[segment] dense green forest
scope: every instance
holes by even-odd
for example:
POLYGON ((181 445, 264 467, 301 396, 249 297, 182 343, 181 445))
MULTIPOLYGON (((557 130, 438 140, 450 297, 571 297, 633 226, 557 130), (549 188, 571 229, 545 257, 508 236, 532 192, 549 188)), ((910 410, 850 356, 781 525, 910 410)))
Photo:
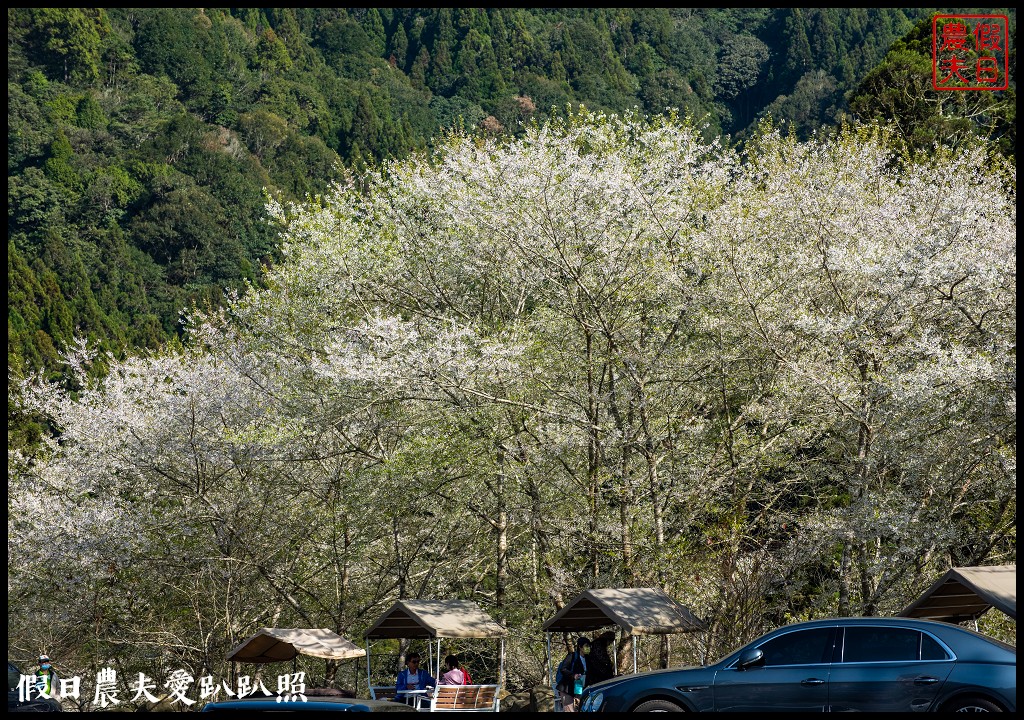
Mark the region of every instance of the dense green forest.
MULTIPOLYGON (((742 139, 766 113, 805 136, 820 126, 833 126, 849 113, 848 95, 855 90, 855 106, 865 117, 948 118, 951 110, 925 98, 927 69, 921 34, 931 29, 927 9, 535 9, 501 8, 377 9, 16 8, 8 10, 8 360, 13 373, 63 371, 61 352, 79 334, 101 349, 154 348, 180 336, 182 310, 221 305, 226 290, 261 282, 262 268, 277 259, 276 232, 263 211, 268 196, 292 201, 323 192, 345 172, 428 147, 449 127, 460 126, 486 133, 514 133, 573 104, 611 113, 634 107, 655 114, 671 107, 700 119, 706 135, 742 139), (876 103, 894 76, 900 76, 925 109, 876 103), (890 45, 903 38, 905 49, 886 58, 890 45)), ((987 132, 1001 132, 1012 151, 1014 100, 1009 91, 987 132)), ((994 102, 991 93, 972 93, 974 101, 994 102)))

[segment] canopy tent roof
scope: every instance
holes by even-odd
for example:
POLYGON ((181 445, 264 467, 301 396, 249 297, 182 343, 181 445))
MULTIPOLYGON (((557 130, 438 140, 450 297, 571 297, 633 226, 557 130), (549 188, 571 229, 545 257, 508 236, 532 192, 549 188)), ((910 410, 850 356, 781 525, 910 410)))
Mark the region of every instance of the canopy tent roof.
POLYGON ((301 654, 325 659, 342 660, 366 656, 366 651, 343 637, 327 629, 263 628, 227 653, 228 661, 255 663, 266 663, 290 660, 301 654))
POLYGON ((508 631, 485 613, 475 602, 466 600, 403 600, 397 602, 374 623, 365 633, 366 639, 395 638, 424 639, 429 638, 498 638, 506 636, 508 631))
POLYGON ((706 630, 705 625, 687 609, 661 590, 654 588, 608 588, 586 590, 575 598, 544 624, 543 629, 550 632, 579 632, 592 630, 611 625, 622 627, 624 634, 637 635, 682 633, 706 630))
POLYGON ((977 618, 993 606, 1016 620, 1016 565, 963 567, 953 568, 937 581, 916 601, 900 612, 899 616, 922 618, 957 623, 977 618))

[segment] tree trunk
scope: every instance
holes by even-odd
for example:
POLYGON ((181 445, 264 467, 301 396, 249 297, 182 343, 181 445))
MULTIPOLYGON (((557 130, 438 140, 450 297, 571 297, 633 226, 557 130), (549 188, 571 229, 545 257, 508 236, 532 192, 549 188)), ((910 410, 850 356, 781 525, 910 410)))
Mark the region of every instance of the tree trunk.
POLYGON ((505 452, 499 451, 498 458, 499 470, 497 474, 495 492, 498 505, 497 521, 495 525, 496 535, 496 568, 495 601, 496 609, 500 611, 504 608, 506 590, 508 579, 507 559, 508 545, 508 516, 504 497, 505 479, 505 452))

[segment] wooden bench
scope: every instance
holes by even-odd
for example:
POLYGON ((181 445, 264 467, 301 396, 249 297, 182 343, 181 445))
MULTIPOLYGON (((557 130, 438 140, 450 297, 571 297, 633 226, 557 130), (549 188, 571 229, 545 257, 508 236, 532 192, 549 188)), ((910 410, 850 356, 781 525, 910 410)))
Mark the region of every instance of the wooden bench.
POLYGON ((430 712, 449 711, 497 712, 499 708, 498 685, 444 685, 438 684, 430 696, 430 712))
POLYGON ((372 686, 370 689, 372 699, 379 700, 396 700, 396 686, 372 686))

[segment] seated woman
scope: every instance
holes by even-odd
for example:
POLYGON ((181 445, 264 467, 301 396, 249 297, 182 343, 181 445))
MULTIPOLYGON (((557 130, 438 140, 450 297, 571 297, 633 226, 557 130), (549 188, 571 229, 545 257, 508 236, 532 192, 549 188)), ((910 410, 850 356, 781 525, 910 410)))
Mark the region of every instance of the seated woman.
MULTIPOLYGON (((396 691, 401 692, 411 690, 424 690, 436 686, 436 681, 426 670, 419 667, 420 657, 418 653, 412 653, 407 656, 406 663, 406 668, 399 672, 396 684, 396 691)), ((411 696, 398 695, 399 698, 405 698, 412 705, 411 696)))
POLYGON ((468 683, 467 675, 461 668, 459 662, 458 657, 454 655, 448 655, 445 659, 445 663, 447 670, 440 679, 440 684, 445 685, 464 685, 468 683))

